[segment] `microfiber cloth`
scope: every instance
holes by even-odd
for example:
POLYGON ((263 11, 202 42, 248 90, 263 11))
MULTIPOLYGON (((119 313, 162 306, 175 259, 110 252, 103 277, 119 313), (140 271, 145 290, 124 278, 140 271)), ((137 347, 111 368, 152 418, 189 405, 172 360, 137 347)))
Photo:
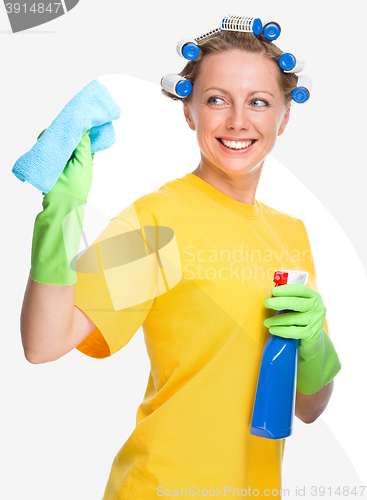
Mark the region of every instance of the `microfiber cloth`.
POLYGON ((112 122, 120 117, 121 111, 109 92, 106 86, 97 80, 93 80, 71 99, 31 149, 17 160, 13 167, 12 172, 22 181, 27 181, 46 195, 56 183, 68 161, 81 140, 85 132, 90 129, 91 152, 94 153, 108 148, 115 143, 116 137, 112 122))

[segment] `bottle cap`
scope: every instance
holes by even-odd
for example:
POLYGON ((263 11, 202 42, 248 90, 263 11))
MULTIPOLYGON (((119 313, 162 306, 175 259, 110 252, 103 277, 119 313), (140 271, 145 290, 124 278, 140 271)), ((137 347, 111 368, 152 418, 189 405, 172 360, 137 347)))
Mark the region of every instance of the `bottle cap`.
POLYGON ((274 277, 273 281, 278 285, 282 285, 287 284, 288 276, 288 272, 286 271, 277 271, 274 273, 274 277))
POLYGON ((307 282, 309 274, 308 272, 299 270, 279 270, 274 273, 274 277, 273 281, 278 285, 291 284, 301 284, 305 285, 307 282))

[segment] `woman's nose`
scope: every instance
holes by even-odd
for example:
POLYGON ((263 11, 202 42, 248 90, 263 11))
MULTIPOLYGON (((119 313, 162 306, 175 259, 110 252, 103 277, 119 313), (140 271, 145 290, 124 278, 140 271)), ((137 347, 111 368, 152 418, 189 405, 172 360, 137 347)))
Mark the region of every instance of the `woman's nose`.
POLYGON ((229 111, 229 115, 227 118, 227 126, 235 130, 246 129, 249 127, 250 120, 249 119, 249 113, 243 105, 241 106, 233 106, 229 111))

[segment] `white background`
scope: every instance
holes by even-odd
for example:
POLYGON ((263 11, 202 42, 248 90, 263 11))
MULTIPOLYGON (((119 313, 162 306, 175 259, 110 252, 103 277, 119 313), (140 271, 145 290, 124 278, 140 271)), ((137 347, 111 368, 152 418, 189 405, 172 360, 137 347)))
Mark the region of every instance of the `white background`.
POLYGON ((160 96, 159 82, 164 73, 181 71, 185 61, 176 55, 175 45, 180 38, 199 35, 217 26, 223 14, 253 15, 278 21, 283 29, 277 44, 282 50, 298 52, 306 56, 305 72, 315 83, 310 101, 303 105, 293 104, 290 123, 266 162, 256 199, 303 220, 309 233, 320 289, 325 304, 330 332, 344 368, 335 379, 335 390, 327 409, 317 421, 309 426, 295 419, 293 435, 287 440, 283 469, 283 486, 292 492, 304 486, 310 496, 312 486, 367 485, 365 386, 364 354, 366 347, 363 307, 366 286, 365 175, 366 161, 364 156, 366 103, 364 97, 365 70, 361 61, 364 56, 363 2, 348 2, 348 11, 337 12, 335 2, 225 2, 188 2, 185 7, 169 2, 129 2, 82 0, 68 15, 24 33, 12 34, 5 12, 0 10, 0 40, 2 50, 1 125, 3 166, 1 170, 3 239, 2 251, 4 320, 1 371, 1 399, 3 406, 1 421, 1 498, 101 499, 114 456, 135 427, 136 410, 143 397, 150 369, 141 328, 126 347, 107 360, 93 360, 75 350, 56 362, 33 366, 24 359, 19 327, 20 310, 29 271, 34 218, 42 209, 42 194, 27 183, 21 183, 10 171, 17 158, 32 147, 38 134, 51 123, 68 101, 95 77, 106 84, 123 111, 120 120, 114 123, 118 142, 111 148, 96 155, 92 188, 88 199, 86 228, 89 244, 110 218, 140 196, 196 168, 199 154, 194 135, 185 124, 180 105, 160 96), (142 150, 137 135, 145 137, 148 145, 142 150), (276 195, 287 186, 287 199, 276 195))

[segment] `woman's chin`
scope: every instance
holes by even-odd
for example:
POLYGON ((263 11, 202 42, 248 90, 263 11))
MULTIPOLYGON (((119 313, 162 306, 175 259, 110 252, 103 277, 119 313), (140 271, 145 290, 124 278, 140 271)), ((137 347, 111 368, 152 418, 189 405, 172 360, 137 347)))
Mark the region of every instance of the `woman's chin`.
POLYGON ((252 172, 261 168, 263 164, 264 160, 257 164, 246 162, 242 162, 242 164, 239 162, 225 162, 218 164, 218 168, 224 173, 229 176, 242 176, 248 172, 252 172))

